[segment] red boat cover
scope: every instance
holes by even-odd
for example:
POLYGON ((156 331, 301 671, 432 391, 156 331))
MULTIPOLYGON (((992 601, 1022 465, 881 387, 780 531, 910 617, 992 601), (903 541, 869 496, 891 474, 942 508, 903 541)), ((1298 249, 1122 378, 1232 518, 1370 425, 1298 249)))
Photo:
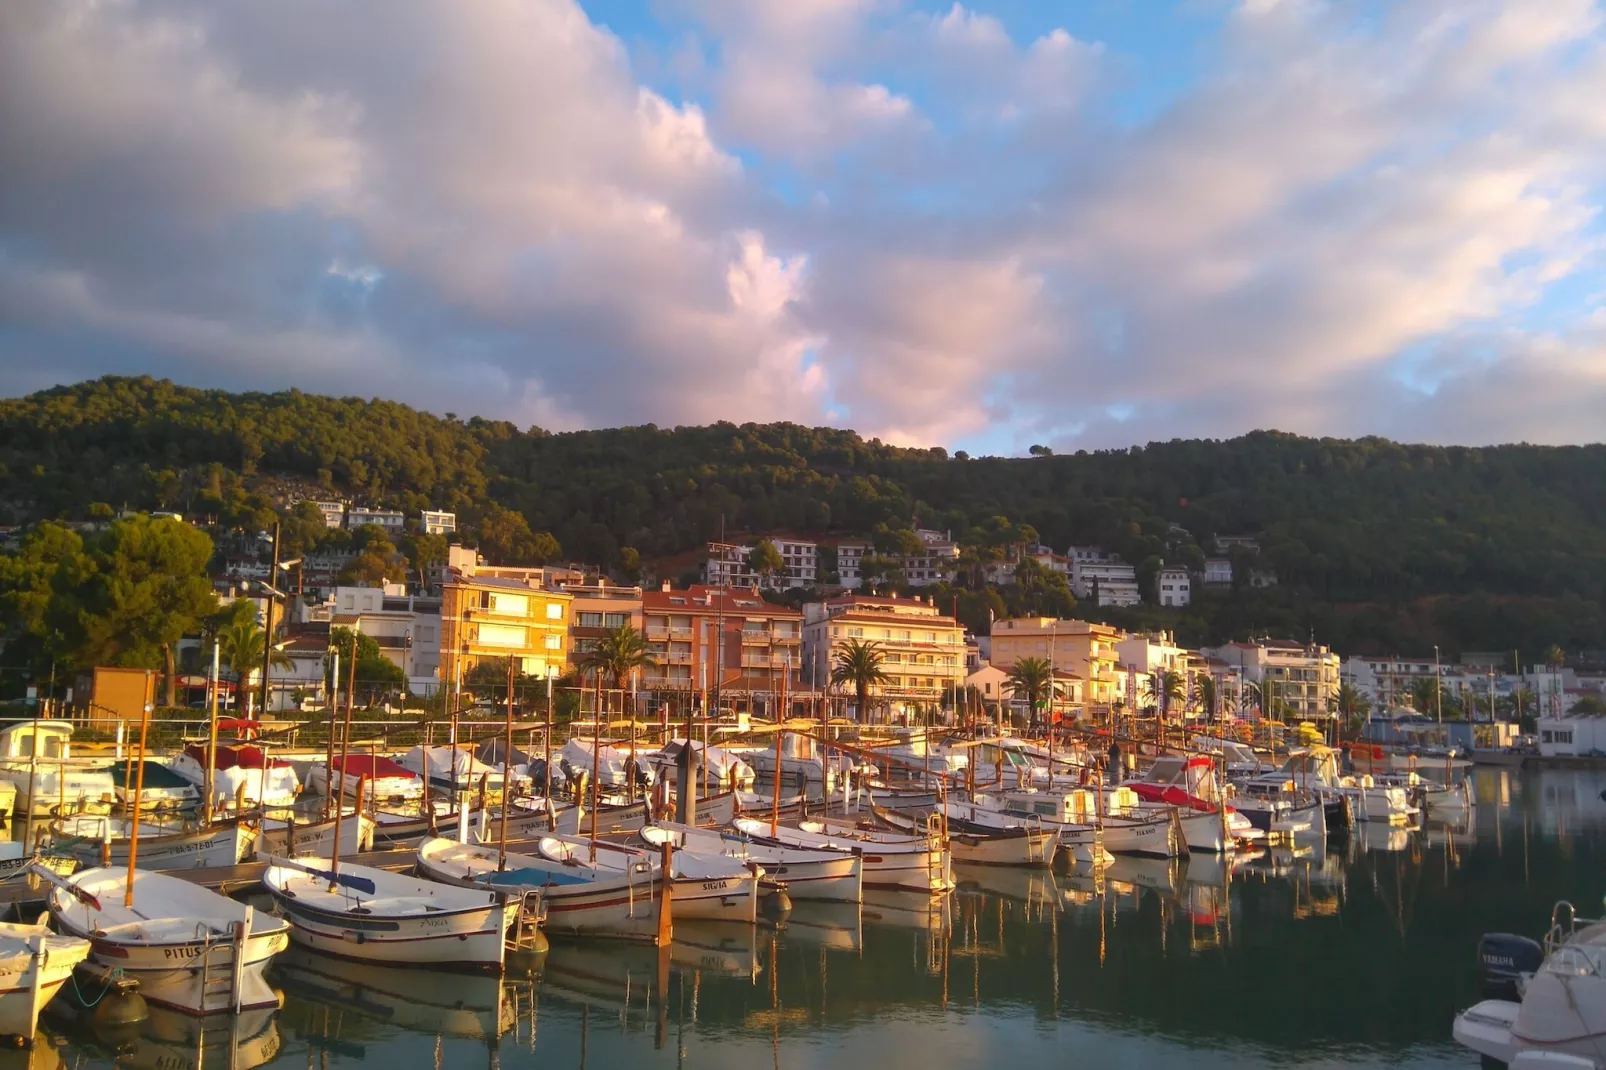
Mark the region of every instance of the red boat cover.
MULTIPOLYGON (((266 753, 263 748, 254 746, 221 744, 217 746, 215 768, 221 770, 236 768, 251 770, 264 768, 266 753)), ((206 763, 206 746, 202 744, 191 744, 185 748, 185 753, 204 768, 206 763)), ((290 768, 289 763, 282 760, 275 759, 267 762, 267 768, 290 768)))
POLYGON ((350 755, 345 757, 336 757, 332 764, 334 769, 353 777, 363 777, 371 779, 386 778, 404 778, 417 779, 417 774, 384 757, 365 755, 350 755))

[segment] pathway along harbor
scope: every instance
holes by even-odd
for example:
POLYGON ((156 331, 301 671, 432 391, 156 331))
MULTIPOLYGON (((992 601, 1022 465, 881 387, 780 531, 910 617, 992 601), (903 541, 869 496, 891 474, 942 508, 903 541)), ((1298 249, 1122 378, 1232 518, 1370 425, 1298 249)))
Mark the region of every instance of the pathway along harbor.
MULTIPOLYGON (((127 869, 94 869, 133 827, 152 844, 174 836, 166 814, 102 823, 98 845, 49 816, 31 821, 42 861, 81 856, 82 876, 26 875, 0 886, 12 909, 31 919, 46 892, 58 927, 92 941, 90 960, 45 1008, 37 1044, 7 1057, 17 1066, 253 1066, 392 1059, 398 1067, 477 1065, 805 1065, 895 1059, 894 1065, 993 1066, 1006 1059, 1075 1060, 1082 1064, 1476 1066, 1477 1056, 1450 1039, 1450 1020, 1481 996, 1474 955, 1483 932, 1543 933, 1554 899, 1599 902, 1606 775, 1589 771, 1470 769, 1462 804, 1413 786, 1409 820, 1380 819, 1392 797, 1350 799, 1377 814, 1324 832, 1285 817, 1292 831, 1254 836, 1215 811, 1218 854, 1187 812, 1207 802, 1233 756, 1144 758, 1125 791, 1145 789, 1137 804, 1066 765, 1102 757, 1059 739, 1052 778, 1040 749, 1025 743, 891 740, 879 750, 843 740, 809 755, 817 728, 800 725, 721 741, 685 776, 712 778, 693 823, 678 825, 665 786, 676 781, 675 748, 639 738, 633 767, 627 739, 575 739, 542 768, 546 748, 497 734, 515 769, 512 806, 474 788, 455 815, 421 797, 380 807, 353 781, 343 808, 305 797, 281 833, 306 831, 318 854, 199 868, 155 854, 161 873, 137 879, 131 916, 122 917, 127 869), (1164 810, 1168 848, 1034 857, 1047 822, 969 799, 1070 799, 1092 793, 1088 819, 1103 833, 1164 810), (120 940, 129 966, 165 928, 187 928, 201 966, 186 986, 158 970, 137 977, 153 998, 144 1017, 110 1014, 135 971, 109 965, 120 940), (861 867, 853 893, 810 894, 802 873, 833 851, 861 867), (385 943, 388 933, 427 944, 440 928, 466 950, 432 959, 385 943), (429 843, 438 858, 474 849, 487 861, 458 875, 429 871, 429 843), (584 926, 553 920, 553 904, 597 889, 584 926), (239 961, 266 965, 244 982, 225 965, 253 940, 266 941, 239 961), (814 823, 829 783, 831 807, 856 806, 846 823, 814 823), (231 905, 214 909, 161 886, 158 875, 231 905), (519 940, 533 901, 552 942, 519 940), (375 846, 324 826, 326 812, 349 830, 392 840, 375 846), (834 772, 892 782, 835 790, 834 772), (1018 864, 969 865, 953 855, 1009 860, 1020 839, 1018 864), (729 909, 739 894, 763 896, 763 909, 729 909), (695 891, 720 880, 733 882, 700 903, 695 891), (544 794, 549 775, 579 790, 544 794), (525 949, 504 955, 483 933, 525 949), (787 906, 775 896, 795 871, 787 906), (942 785, 924 774, 948 762, 942 785), (602 776, 575 777, 586 759, 602 776), (195 923, 217 915, 211 936, 195 923)), ((331 744, 321 757, 339 769, 396 775, 410 760, 363 766, 331 744)), ((303 758, 259 751, 257 788, 303 758)), ((262 832, 261 816, 218 802, 214 819, 262 832)), ((419 779, 434 779, 437 755, 419 747, 419 779)), ((1268 775, 1237 770, 1241 799, 1268 775)), ((248 771, 252 744, 223 744, 248 771)))

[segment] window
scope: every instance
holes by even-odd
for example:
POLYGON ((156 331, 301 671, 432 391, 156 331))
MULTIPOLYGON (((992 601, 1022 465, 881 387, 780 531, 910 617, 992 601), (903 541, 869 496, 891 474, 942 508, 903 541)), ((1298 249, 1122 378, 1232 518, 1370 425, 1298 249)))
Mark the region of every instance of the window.
POLYGON ((554 651, 561 649, 562 637, 557 634, 549 634, 545 636, 545 650, 554 651))
POLYGON ((548 619, 563 620, 563 607, 561 603, 547 603, 546 610, 546 615, 548 619))
POLYGON ((629 623, 629 615, 625 613, 614 612, 603 615, 603 626, 609 628, 617 628, 625 626, 629 623))
POLYGON ((577 614, 575 618, 575 622, 578 627, 587 628, 599 628, 603 626, 603 615, 595 612, 583 612, 577 614))

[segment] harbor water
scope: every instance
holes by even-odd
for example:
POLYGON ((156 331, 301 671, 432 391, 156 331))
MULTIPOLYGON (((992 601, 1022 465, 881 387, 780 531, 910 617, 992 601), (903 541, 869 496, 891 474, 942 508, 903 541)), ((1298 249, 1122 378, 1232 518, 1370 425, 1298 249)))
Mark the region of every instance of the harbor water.
POLYGON ((1554 901, 1569 898, 1585 915, 1599 914, 1606 885, 1606 773, 1478 770, 1474 813, 1458 826, 1430 820, 1420 831, 1364 826, 1350 835, 1235 859, 1119 860, 1101 870, 1059 867, 1052 872, 959 869, 960 890, 945 898, 869 892, 863 907, 800 903, 779 927, 680 923, 671 949, 556 940, 538 971, 501 980, 347 964, 291 951, 269 973, 284 999, 280 1010, 201 1022, 162 1014, 120 1032, 50 1010, 35 1050, 0 1052, 0 1070, 12 1067, 315 1068, 366 1065, 402 1070, 438 1067, 871 1067, 931 1070, 1044 1065, 1095 1067, 1472 1067, 1479 1060, 1450 1041, 1452 1015, 1478 998, 1475 943, 1488 930, 1541 936, 1554 901))

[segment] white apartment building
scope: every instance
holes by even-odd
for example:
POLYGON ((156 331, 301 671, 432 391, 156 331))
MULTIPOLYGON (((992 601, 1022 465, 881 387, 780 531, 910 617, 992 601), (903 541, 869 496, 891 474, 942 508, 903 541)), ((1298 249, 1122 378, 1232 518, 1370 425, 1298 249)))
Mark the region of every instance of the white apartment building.
POLYGON ((1118 560, 1098 549, 1089 547, 1072 547, 1069 556, 1071 560, 1070 584, 1073 592, 1078 598, 1093 599, 1098 606, 1134 606, 1140 604, 1141 599, 1134 567, 1118 560))
POLYGON ((447 535, 455 532, 457 527, 457 519, 454 512, 427 510, 423 510, 420 517, 420 531, 427 535, 447 535))
POLYGON ((398 534, 405 530, 406 522, 405 515, 399 511, 375 509, 363 507, 352 507, 346 511, 346 527, 352 530, 371 524, 384 529, 387 533, 398 534))
POLYGON ((441 601, 439 597, 410 596, 403 584, 387 584, 384 588, 336 586, 322 602, 303 608, 299 620, 303 623, 349 628, 375 639, 384 655, 403 670, 414 693, 430 694, 438 687, 441 633, 441 601))
POLYGON ((1202 576, 1202 583, 1207 586, 1230 586, 1233 581, 1233 568, 1230 558, 1222 557, 1212 557, 1206 559, 1202 576))
POLYGON ((345 506, 343 502, 337 501, 312 500, 312 504, 318 509, 323 518, 326 527, 330 529, 340 529, 344 523, 345 506))
POLYGON ((749 557, 759 540, 746 544, 710 543, 705 568, 706 582, 711 586, 783 589, 812 587, 818 584, 818 544, 813 541, 790 536, 771 536, 766 539, 778 550, 784 564, 781 571, 761 576, 749 566, 749 557))
POLYGON ((880 555, 869 540, 844 540, 837 545, 837 570, 842 588, 857 589, 863 585, 862 562, 867 557, 884 559, 894 568, 900 571, 910 586, 927 586, 940 582, 952 582, 957 572, 958 546, 943 533, 922 529, 915 531, 923 545, 922 553, 907 555, 880 555))
POLYGON ((1191 603, 1191 576, 1186 568, 1168 566, 1160 570, 1156 580, 1157 593, 1160 605, 1170 607, 1185 607, 1191 603))
POLYGON ((1202 650, 1203 654, 1236 668, 1246 685, 1252 683, 1261 689, 1262 701, 1259 708, 1240 712, 1247 716, 1265 716, 1274 705, 1286 703, 1289 716, 1294 719, 1314 719, 1328 716, 1335 706, 1340 682, 1341 658, 1325 646, 1301 644, 1295 641, 1263 638, 1202 650))

